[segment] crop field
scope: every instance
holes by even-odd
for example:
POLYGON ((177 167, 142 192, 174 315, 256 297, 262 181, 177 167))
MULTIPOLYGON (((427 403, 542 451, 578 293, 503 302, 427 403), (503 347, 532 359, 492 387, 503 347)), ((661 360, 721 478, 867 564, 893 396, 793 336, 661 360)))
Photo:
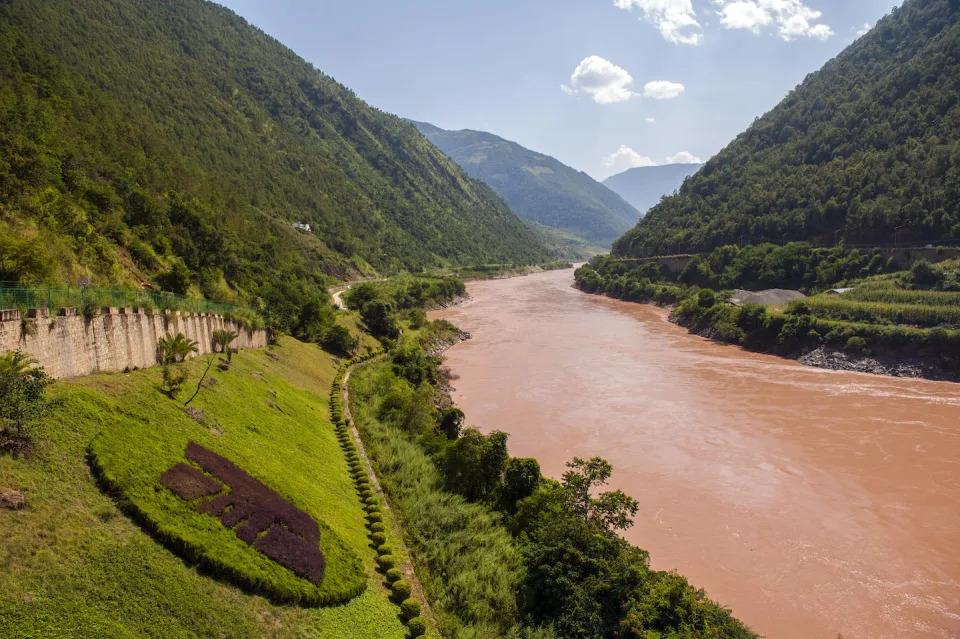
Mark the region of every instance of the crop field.
MULTIPOLYGON (((925 327, 948 326, 960 324, 960 306, 886 302, 880 301, 864 301, 846 298, 849 293, 842 296, 818 296, 807 298, 803 301, 816 316, 834 319, 875 323, 887 323, 925 327)), ((904 290, 898 293, 917 293, 904 290)), ((870 291, 879 291, 884 289, 866 289, 870 291)))
POLYGON ((878 302, 892 304, 910 304, 915 305, 960 307, 960 292, 901 289, 893 287, 865 286, 856 288, 843 294, 839 299, 867 302, 878 302))
MULTIPOLYGON (((407 633, 376 569, 375 553, 368 540, 362 507, 329 418, 328 393, 338 362, 315 346, 284 338, 276 349, 241 351, 227 371, 215 369, 187 413, 183 406, 205 365, 205 357, 189 361, 190 381, 179 402, 161 395, 159 368, 55 383, 50 392, 59 404, 36 432, 37 445, 30 459, 0 457, 0 486, 14 486, 28 497, 27 509, 0 513, 0 637, 242 637, 403 638, 407 633), (161 483, 160 477, 171 469, 198 461, 238 484, 250 481, 250 500, 298 522, 304 540, 317 533, 324 563, 305 566, 299 575, 276 560, 298 539, 257 537, 263 551, 241 537, 242 523, 234 529, 161 483), (187 453, 188 442, 194 442, 214 454, 187 453)), ((185 481, 182 471, 169 476, 188 498, 211 494, 216 487, 203 480, 185 481)))

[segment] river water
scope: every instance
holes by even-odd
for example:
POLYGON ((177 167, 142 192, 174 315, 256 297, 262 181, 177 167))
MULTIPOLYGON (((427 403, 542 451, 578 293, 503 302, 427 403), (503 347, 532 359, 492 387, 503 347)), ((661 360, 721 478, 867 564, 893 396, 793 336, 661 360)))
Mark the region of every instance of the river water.
POLYGON ((446 362, 454 375, 455 398, 472 426, 509 432, 511 454, 538 458, 545 473, 558 478, 571 457, 604 456, 615 466, 611 485, 639 499, 641 510, 626 538, 651 552, 652 567, 679 571, 763 635, 776 639, 858 639, 960 637, 960 385, 813 369, 788 360, 710 342, 668 322, 665 310, 581 293, 572 288, 572 270, 468 284, 469 302, 434 313, 470 332, 473 338, 446 351, 446 362))

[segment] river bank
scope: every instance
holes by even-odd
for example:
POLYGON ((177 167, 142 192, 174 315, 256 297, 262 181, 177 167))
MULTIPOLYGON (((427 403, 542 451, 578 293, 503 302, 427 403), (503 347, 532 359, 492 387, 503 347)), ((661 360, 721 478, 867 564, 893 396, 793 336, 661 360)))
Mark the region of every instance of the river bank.
POLYGON ((699 338, 667 320, 666 309, 582 294, 573 288, 569 271, 516 279, 470 283, 468 303, 430 315, 447 319, 473 335, 445 352, 445 364, 454 374, 454 400, 466 413, 468 422, 487 432, 497 429, 510 433, 510 451, 539 458, 546 474, 559 477, 569 456, 604 455, 617 468, 614 486, 639 499, 642 511, 626 538, 649 550, 656 569, 677 569, 765 636, 795 638, 954 637, 960 632, 960 562, 951 548, 960 530, 960 437, 954 419, 960 407, 960 390, 952 384, 825 370, 699 338))

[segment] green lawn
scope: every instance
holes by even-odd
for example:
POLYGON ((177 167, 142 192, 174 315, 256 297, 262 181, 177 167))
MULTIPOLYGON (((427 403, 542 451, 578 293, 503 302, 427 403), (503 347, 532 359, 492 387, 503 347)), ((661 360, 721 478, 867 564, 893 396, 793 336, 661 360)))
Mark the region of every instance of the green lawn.
MULTIPOLYGON (((262 637, 399 638, 406 633, 374 567, 374 553, 368 544, 361 507, 328 418, 328 392, 337 364, 318 348, 285 339, 274 349, 240 352, 227 373, 213 369, 213 385, 204 389, 192 405, 204 412, 203 424, 185 414, 181 404, 159 394, 159 369, 91 377, 56 384, 50 393, 62 403, 37 432, 37 448, 29 460, 0 457, 0 486, 21 489, 30 501, 26 511, 0 511, 0 637, 262 637), (305 595, 313 586, 254 551, 212 517, 200 515, 156 483, 160 473, 183 456, 183 447, 191 439, 225 456, 322 523, 321 546, 327 557, 327 574, 319 590, 334 598, 363 589, 361 595, 333 608, 275 604, 201 570, 153 539, 96 486, 87 458, 88 448, 128 501, 127 510, 143 513, 158 529, 203 550, 206 559, 239 569, 254 580, 305 595)), ((190 363, 192 383, 199 377, 203 360, 190 363)))

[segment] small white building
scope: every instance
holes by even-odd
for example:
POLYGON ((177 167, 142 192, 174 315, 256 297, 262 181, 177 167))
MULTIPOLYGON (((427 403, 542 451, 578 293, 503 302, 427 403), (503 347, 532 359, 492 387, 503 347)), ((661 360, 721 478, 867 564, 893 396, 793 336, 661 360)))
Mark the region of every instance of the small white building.
POLYGON ((301 222, 294 222, 293 227, 299 231, 307 233, 311 233, 312 231, 310 224, 301 222))

